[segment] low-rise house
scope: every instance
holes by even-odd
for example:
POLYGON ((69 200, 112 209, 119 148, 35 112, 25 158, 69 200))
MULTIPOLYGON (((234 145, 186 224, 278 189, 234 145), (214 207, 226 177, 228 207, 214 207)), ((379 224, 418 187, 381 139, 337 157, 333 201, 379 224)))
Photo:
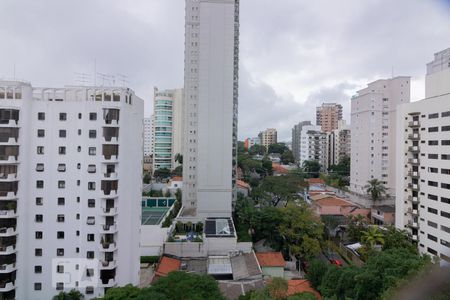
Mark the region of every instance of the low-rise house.
POLYGON ((284 278, 284 270, 286 263, 283 257, 281 252, 257 252, 256 255, 264 277, 279 277, 284 278))
POLYGON ((373 206, 371 209, 371 220, 373 224, 378 225, 394 225, 395 223, 395 206, 387 205, 384 205, 380 206, 373 206))
POLYGON ((164 256, 163 256, 160 261, 155 272, 155 280, 159 278, 160 277, 165 277, 171 272, 180 270, 181 264, 181 260, 164 256))
POLYGON ((251 188, 249 184, 241 180, 237 180, 236 183, 237 191, 242 194, 246 197, 250 194, 251 188))
POLYGON ((274 177, 275 176, 285 175, 289 173, 289 170, 283 166, 279 165, 281 164, 275 163, 273 161, 272 165, 272 169, 274 177))
POLYGON ((321 216, 329 215, 340 216, 344 216, 346 217, 350 215, 362 215, 367 218, 370 214, 370 210, 362 208, 358 205, 348 200, 345 200, 332 195, 318 195, 312 197, 312 206, 316 213, 321 216))

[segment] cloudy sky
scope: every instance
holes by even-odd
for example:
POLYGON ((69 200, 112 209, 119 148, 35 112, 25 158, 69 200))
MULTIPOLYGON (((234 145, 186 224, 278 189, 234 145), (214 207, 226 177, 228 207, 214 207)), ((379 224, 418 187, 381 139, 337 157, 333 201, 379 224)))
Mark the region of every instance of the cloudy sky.
MULTIPOLYGON (((292 126, 302 120, 315 121, 315 107, 323 102, 338 102, 344 104, 344 117, 349 120, 350 96, 371 81, 396 75, 412 75, 412 100, 423 99, 425 64, 432 60, 433 53, 450 47, 450 0, 444 0, 275 0, 241 0, 240 81, 239 138, 251 136, 268 127, 278 128, 280 140, 289 140, 292 126)), ((14 77, 29 81, 36 86, 60 86, 80 83, 80 73, 90 74, 92 81, 94 72, 113 75, 118 79, 124 74, 128 83, 146 102, 146 113, 150 115, 153 87, 170 88, 183 86, 184 26, 184 0, 178 0, 0 0, 0 79, 14 77)), ((97 75, 97 84, 110 84, 108 78, 97 75)))

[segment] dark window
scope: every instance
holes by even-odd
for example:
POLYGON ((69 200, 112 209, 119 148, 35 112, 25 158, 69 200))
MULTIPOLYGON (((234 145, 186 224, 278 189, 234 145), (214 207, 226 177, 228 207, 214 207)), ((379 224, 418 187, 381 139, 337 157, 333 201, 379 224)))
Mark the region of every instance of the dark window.
POLYGON ((96 130, 89 130, 89 138, 96 138, 96 130))
POLYGON ((442 126, 441 129, 441 131, 450 131, 450 126, 442 126))
POLYGON ((43 129, 38 129, 37 132, 37 137, 44 137, 45 135, 45 130, 43 129))
POLYGON ((438 168, 430 167, 429 166, 428 171, 431 173, 438 173, 438 168))
POLYGON ((57 217, 57 222, 63 223, 65 221, 65 217, 64 214, 58 214, 57 217))
POLYGON ((62 121, 66 121, 67 119, 67 114, 65 113, 60 113, 59 116, 59 120, 62 121))
POLYGON ((36 188, 40 188, 39 189, 44 187, 44 181, 42 180, 37 180, 36 183, 36 188))
POLYGON ((438 196, 430 194, 428 194, 428 199, 436 201, 438 200, 438 196))
POLYGON ((64 290, 64 283, 62 282, 57 282, 56 285, 56 290, 64 290))
POLYGON ((447 169, 441 168, 441 174, 450 175, 450 169, 447 169))
POLYGON ((39 172, 43 172, 44 170, 44 164, 42 163, 38 163, 36 166, 36 171, 39 172))
POLYGON ((88 207, 92 208, 95 207, 95 199, 88 199, 88 207))
POLYGON ((443 211, 441 211, 441 216, 445 217, 450 219, 450 213, 443 211))
POLYGON ((449 117, 450 115, 450 111, 445 111, 447 112, 442 112, 441 115, 441 117, 449 117))
POLYGON ((35 234, 35 238, 38 239, 42 239, 43 235, 42 231, 36 231, 35 234))
POLYGON ((438 159, 438 154, 428 154, 428 159, 438 159))
POLYGON ((94 287, 90 286, 88 287, 86 287, 85 294, 93 294, 94 292, 94 287))
POLYGON ((444 160, 450 160, 450 154, 441 154, 441 159, 444 160))
POLYGON ((39 291, 42 290, 42 283, 38 282, 34 283, 34 289, 35 291, 39 291))
POLYGON ((430 119, 438 118, 439 117, 439 113, 432 113, 434 114, 429 114, 428 117, 430 119))
POLYGON ((55 255, 60 256, 64 256, 64 249, 62 248, 57 248, 57 254, 55 255))
POLYGON ((428 239, 433 241, 436 242, 438 241, 437 237, 434 236, 430 234, 428 234, 427 237, 428 239))
POLYGON ((450 140, 442 140, 441 143, 441 145, 445 146, 449 146, 450 144, 450 140))
POLYGON ((450 233, 450 228, 443 225, 440 226, 442 231, 449 233, 450 233))
POLYGON ((63 197, 59 197, 57 200, 58 205, 65 205, 65 198, 63 197))
POLYGON ((37 274, 42 273, 42 266, 34 266, 34 272, 37 273, 37 274))
POLYGON ((90 155, 96 155, 96 148, 94 147, 90 147, 88 148, 89 154, 90 155))
POLYGON ((64 146, 60 146, 58 149, 58 153, 61 155, 65 155, 66 153, 66 147, 64 146))
POLYGON ((58 231, 57 234, 57 239, 64 239, 64 235, 65 235, 64 231, 58 231))
POLYGON ((95 182, 88 182, 88 190, 95 190, 95 182))
POLYGON ((438 187, 438 182, 432 181, 428 181, 428 186, 438 187))
POLYGON ((37 146, 37 154, 41 155, 44 154, 44 146, 37 146))
POLYGON ((438 212, 437 209, 432 208, 428 207, 428 212, 435 214, 439 213, 438 212))
POLYGON ((38 120, 45 120, 45 113, 43 112, 38 112, 38 120))
POLYGON ((58 188, 63 189, 65 188, 65 181, 61 180, 59 181, 58 182, 58 188))
POLYGON ((87 241, 92 242, 90 241, 95 241, 95 235, 93 234, 87 234, 87 241))
POLYGON ((97 120, 97 113, 90 112, 92 113, 89 114, 89 118, 92 122, 93 121, 97 120))
POLYGON ((66 136, 66 130, 59 130, 59 137, 61 138, 65 138, 66 136))
POLYGON ((82 119, 82 114, 80 113, 78 113, 78 119, 82 119))
POLYGON ((439 144, 438 140, 429 140, 428 143, 429 144, 427 145, 434 146, 439 144))
POLYGON ((450 204, 450 198, 442 197, 441 198, 441 202, 445 203, 450 204))
POLYGON ((41 223, 42 221, 43 223, 43 216, 42 214, 39 214, 35 215, 35 222, 41 223))
POLYGON ((441 183, 441 188, 448 189, 450 189, 450 184, 446 183, 441 183))
POLYGON ((437 251, 433 249, 428 247, 427 250, 428 252, 434 255, 437 255, 437 251))
POLYGON ((428 132, 438 132, 439 128, 437 127, 429 127, 428 130, 428 132))
POLYGON ((90 268, 89 268, 87 269, 86 270, 86 277, 93 277, 94 275, 94 269, 90 268))
POLYGON ((42 249, 40 248, 35 248, 35 256, 38 256, 36 257, 42 256, 42 249))
POLYGON ((88 259, 93 259, 95 257, 94 252, 95 251, 87 251, 86 256, 88 259))
POLYGON ((41 197, 36 197, 35 200, 36 205, 41 206, 43 205, 43 198, 41 197))
POLYGON ((437 226, 437 223, 431 221, 427 221, 427 225, 434 228, 437 228, 438 224, 437 226))

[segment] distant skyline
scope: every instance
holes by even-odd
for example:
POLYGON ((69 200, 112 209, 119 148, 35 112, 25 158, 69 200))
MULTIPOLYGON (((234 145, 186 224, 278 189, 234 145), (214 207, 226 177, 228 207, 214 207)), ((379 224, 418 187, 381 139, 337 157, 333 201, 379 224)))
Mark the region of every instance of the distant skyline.
MULTIPOLYGON (((241 4, 239 139, 256 136, 259 131, 272 127, 277 129, 279 141, 290 141, 292 125, 305 120, 315 121, 315 107, 324 102, 338 102, 344 106, 344 119, 350 121, 350 98, 359 89, 376 79, 400 75, 412 76, 412 101, 424 98, 425 64, 433 59, 433 54, 450 46, 450 1, 431 0, 365 1, 350 0, 345 2, 325 1, 282 0, 277 2, 266 0, 243 0, 241 4)), ((76 84, 76 73, 94 73, 94 68, 102 74, 125 74, 129 85, 138 95, 146 100, 146 117, 150 115, 154 85, 161 89, 183 87, 184 29, 184 1, 151 0, 117 1, 95 0, 89 2, 48 0, 2 0, 0 4, 0 33, 3 41, 0 50, 0 78, 12 78, 15 72, 17 78, 32 82, 34 86, 59 86, 76 84)), ((102 84, 103 80, 99 74, 96 84, 102 84)))

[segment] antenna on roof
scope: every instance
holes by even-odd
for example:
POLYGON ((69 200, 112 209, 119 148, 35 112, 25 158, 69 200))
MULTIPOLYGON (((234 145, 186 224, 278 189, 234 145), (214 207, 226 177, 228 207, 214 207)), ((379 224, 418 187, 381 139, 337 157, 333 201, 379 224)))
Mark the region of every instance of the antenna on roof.
POLYGON ((91 75, 86 73, 74 73, 75 77, 75 82, 80 85, 84 86, 88 85, 91 81, 91 75))

